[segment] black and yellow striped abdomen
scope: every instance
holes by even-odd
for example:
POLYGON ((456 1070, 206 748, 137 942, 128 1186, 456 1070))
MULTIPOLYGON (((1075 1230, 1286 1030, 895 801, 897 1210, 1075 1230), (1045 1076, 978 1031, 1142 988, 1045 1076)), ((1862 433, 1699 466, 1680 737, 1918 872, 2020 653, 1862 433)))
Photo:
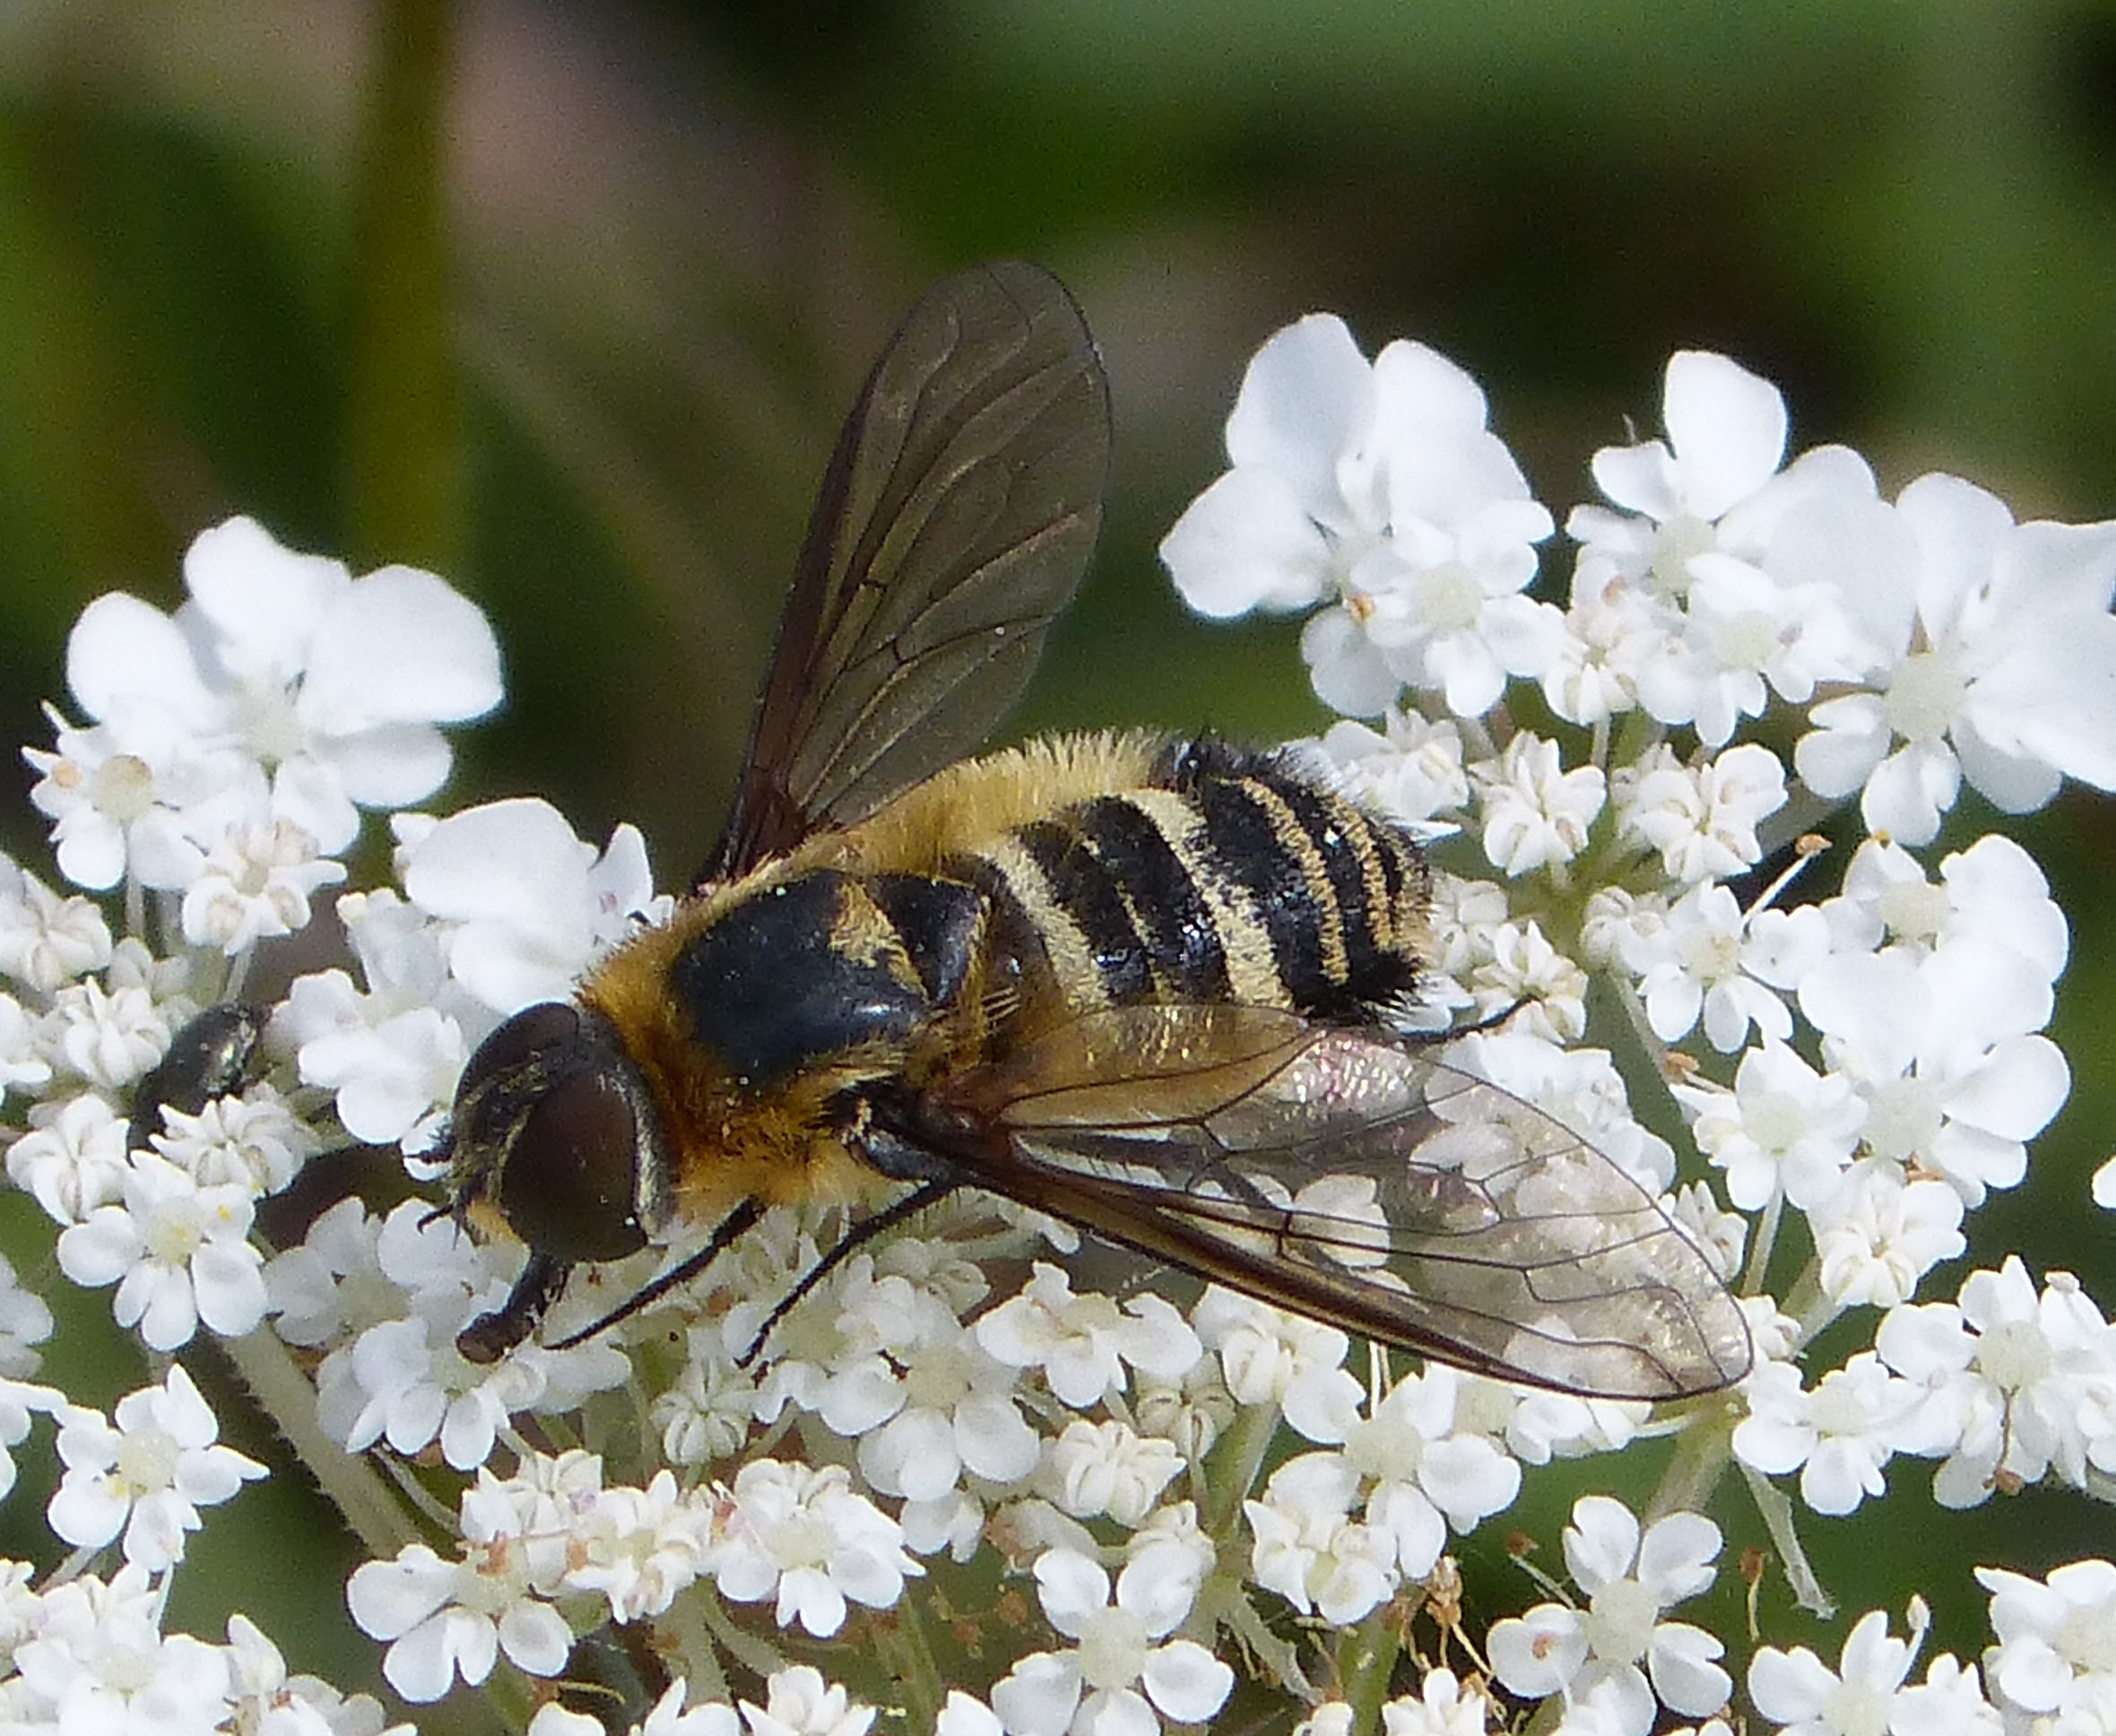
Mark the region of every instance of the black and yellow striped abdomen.
POLYGON ((1156 1002, 1227 1002, 1283 1007, 1331 1021, 1364 1022, 1414 990, 1426 936, 1427 870, 1417 847, 1401 829, 1321 784, 1285 756, 1248 754, 1217 742, 1176 742, 1157 754, 1144 786, 1073 801, 941 863, 941 874, 973 887, 991 906, 986 945, 1015 961, 1032 1011, 1055 999, 1069 1011, 1156 1002))
POLYGON ((724 1211, 735 1199, 812 1198, 818 1173, 846 1162, 843 1129, 878 1089, 918 1089, 992 1061, 1073 1017, 1108 1007, 1158 1003, 1232 1003, 1283 1009, 1326 1022, 1367 1025, 1415 991, 1427 942, 1427 870, 1411 838, 1282 753, 1250 754, 1221 743, 1129 736, 1049 737, 949 768, 861 826, 819 836, 737 882, 708 889, 611 954, 582 985, 580 1001, 619 1031, 661 1110, 692 1210, 724 1211))

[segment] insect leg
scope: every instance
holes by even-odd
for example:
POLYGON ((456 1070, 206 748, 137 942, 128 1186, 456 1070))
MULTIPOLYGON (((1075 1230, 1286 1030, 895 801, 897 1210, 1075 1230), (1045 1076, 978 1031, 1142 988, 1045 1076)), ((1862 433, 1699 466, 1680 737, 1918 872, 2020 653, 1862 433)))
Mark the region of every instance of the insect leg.
POLYGON ((707 1245, 649 1282, 608 1315, 548 1348, 561 1350, 573 1348, 652 1305, 703 1271, 717 1255, 759 1221, 763 1209, 753 1201, 745 1201, 733 1209, 715 1228, 707 1245))
POLYGON ((737 1366, 746 1368, 759 1354, 774 1328, 803 1299, 852 1254, 878 1236, 942 1199, 958 1185, 955 1180, 925 1181, 911 1194, 857 1223, 802 1276, 792 1290, 774 1307, 741 1355, 736 1358, 737 1366))
POLYGON ((530 1334, 551 1303, 562 1289, 570 1270, 570 1264, 543 1252, 533 1250, 516 1285, 499 1309, 475 1318, 457 1335, 456 1349, 466 1360, 481 1366, 495 1362, 530 1334))

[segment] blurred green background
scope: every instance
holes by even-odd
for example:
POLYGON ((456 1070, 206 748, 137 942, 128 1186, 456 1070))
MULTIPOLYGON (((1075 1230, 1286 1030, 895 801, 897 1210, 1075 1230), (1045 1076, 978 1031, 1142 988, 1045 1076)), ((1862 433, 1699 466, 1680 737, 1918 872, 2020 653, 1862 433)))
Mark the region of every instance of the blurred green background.
MULTIPOLYGON (((7 0, 0 13, 0 704, 6 741, 45 743, 68 623, 91 595, 121 587, 173 607, 182 550, 199 528, 241 509, 298 547, 436 566, 494 617, 509 668, 507 713, 464 738, 457 798, 541 792, 598 839, 621 817, 645 825, 664 884, 682 879, 716 828, 794 550, 837 421, 894 318, 929 279, 992 254, 1037 257, 1069 281, 1106 350, 1120 448, 1107 534, 1080 603, 1058 633, 1020 726, 1163 722, 1273 738, 1318 725, 1287 623, 1215 629, 1184 617, 1153 558, 1158 535, 1220 466, 1219 430, 1248 352, 1279 323, 1318 307, 1342 311, 1366 343, 1422 336, 1475 372, 1540 496, 1559 513, 1588 492, 1587 456, 1656 422, 1661 362, 1677 345, 1720 347, 1784 386, 1800 445, 1845 439, 1872 456, 1888 490, 1938 466, 1993 486, 2025 517, 2116 516, 2116 9, 2105 4, 1797 0, 1766 7, 1656 3, 911 0, 721 4, 288 0, 7 0)), ((1978 1219, 1980 1246, 2080 1272, 2104 1306, 2116 1306, 2115 1225, 2086 1204, 2115 1089, 2108 803, 2075 796, 2025 827, 2076 925, 2059 1030, 2079 1075, 2072 1106, 2038 1148, 2034 1183, 1978 1219)), ((1956 1650, 1981 1644, 1975 1560, 2036 1567, 2080 1552, 2106 1512, 2038 1494, 1921 1523, 1925 1467, 1898 1461, 1890 1501, 1845 1524, 1806 1523, 1825 1579, 1853 1610, 1924 1589, 1956 1650)), ((44 846, 11 763, 0 844, 35 864, 44 846)), ((1545 1534, 1592 1467, 1518 1516, 1545 1534)), ((200 1631, 218 1631, 211 1579, 186 1571, 200 1631)), ((1526 1588, 1488 1563, 1493 1597, 1517 1603, 1526 1588)))

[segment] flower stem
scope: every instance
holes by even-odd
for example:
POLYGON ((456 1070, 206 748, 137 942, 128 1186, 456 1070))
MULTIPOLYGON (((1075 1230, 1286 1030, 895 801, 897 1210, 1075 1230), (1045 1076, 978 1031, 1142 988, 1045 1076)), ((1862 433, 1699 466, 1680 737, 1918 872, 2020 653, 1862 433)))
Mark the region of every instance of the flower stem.
POLYGON ((1401 1644, 1400 1616, 1386 1600, 1349 1634, 1340 1653, 1343 1692, 1353 1711, 1352 1729, 1356 1736, 1369 1736, 1379 1728, 1382 1705, 1386 1698, 1401 1644))
POLYGON ((240 1338, 218 1341, 240 1378, 373 1558, 388 1559, 408 1544, 423 1540, 417 1524, 365 1455, 350 1454, 325 1435, 317 1421, 316 1389, 294 1362, 284 1343, 267 1327, 240 1338))
POLYGON ((1226 1544, 1277 1429, 1280 1413, 1275 1403, 1249 1406, 1213 1454, 1207 1466, 1207 1499, 1204 1505, 1204 1529, 1216 1543, 1226 1544))
POLYGON ((1798 1537, 1791 1499, 1760 1474, 1744 1465, 1743 1472, 1757 1507, 1776 1548, 1799 1606, 1826 1620, 1835 1615, 1835 1601, 1819 1582, 1798 1537))
POLYGON ((909 1729, 922 1732, 935 1728, 947 1690, 920 1617, 918 1598, 906 1593, 878 1626, 880 1650, 902 1695, 909 1729))
POLYGON ((462 514, 462 439, 451 336, 454 315, 448 287, 447 188, 444 160, 457 8, 419 0, 386 0, 375 13, 375 37, 363 105, 354 205, 354 253, 360 268, 352 273, 344 452, 351 553, 364 565, 395 559, 446 569, 459 552, 462 514))

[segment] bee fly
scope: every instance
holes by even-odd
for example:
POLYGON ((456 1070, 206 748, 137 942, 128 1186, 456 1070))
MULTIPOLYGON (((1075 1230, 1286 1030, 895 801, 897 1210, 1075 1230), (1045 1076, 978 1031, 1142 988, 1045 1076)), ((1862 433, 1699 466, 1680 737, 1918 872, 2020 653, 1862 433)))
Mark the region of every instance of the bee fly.
POLYGON ((637 933, 591 971, 570 1003, 534 1005, 502 1023, 469 1060, 444 1148, 457 1220, 528 1245, 528 1265, 510 1298, 461 1335, 464 1354, 489 1361, 530 1333, 573 1266, 635 1254, 680 1222, 717 1225, 707 1245, 570 1343, 601 1331, 690 1277, 775 1205, 839 1201, 876 1206, 795 1289, 796 1298, 861 1242, 962 1188, 987 1189, 1271 1303, 1471 1370, 1587 1394, 1661 1400, 1716 1390, 1743 1376, 1752 1354, 1741 1313, 1701 1253, 1626 1174, 1545 1114, 1433 1060, 1391 1021, 1417 987, 1427 944, 1427 869, 1407 833, 1284 755, 1141 734, 1062 735, 965 761, 1019 691, 1090 556, 1109 459, 1104 369, 1077 306, 1039 267, 1010 262, 976 268, 932 289, 892 337, 846 422, 813 512, 731 819, 706 872, 667 922, 637 933))

